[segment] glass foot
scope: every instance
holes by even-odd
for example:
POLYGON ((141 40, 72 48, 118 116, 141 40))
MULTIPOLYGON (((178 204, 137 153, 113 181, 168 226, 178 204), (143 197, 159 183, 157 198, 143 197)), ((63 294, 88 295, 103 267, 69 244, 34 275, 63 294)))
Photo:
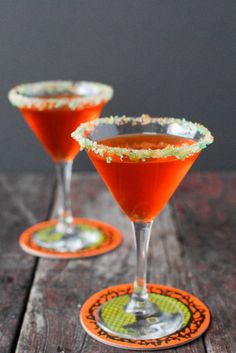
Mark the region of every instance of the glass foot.
POLYGON ((100 230, 93 226, 88 224, 75 224, 68 228, 67 232, 62 232, 58 231, 56 225, 51 225, 41 229, 37 231, 33 234, 33 239, 36 245, 42 248, 53 250, 59 252, 75 252, 82 249, 96 247, 104 241, 104 234, 100 230))
POLYGON ((97 312, 96 317, 97 322, 100 327, 107 332, 122 338, 137 339, 142 340, 160 338, 171 334, 179 330, 182 326, 184 322, 184 316, 176 300, 172 298, 151 293, 153 294, 149 294, 149 300, 153 303, 156 310, 149 315, 134 314, 126 310, 130 301, 131 296, 127 295, 114 298, 102 305, 97 312))

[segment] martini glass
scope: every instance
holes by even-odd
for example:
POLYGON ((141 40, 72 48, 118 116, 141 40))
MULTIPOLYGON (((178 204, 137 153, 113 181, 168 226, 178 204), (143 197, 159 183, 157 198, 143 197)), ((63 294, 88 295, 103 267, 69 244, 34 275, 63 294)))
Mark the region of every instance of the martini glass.
POLYGON ((123 338, 136 339, 156 339, 170 334, 177 331, 182 327, 184 320, 183 314, 175 302, 170 303, 165 309, 160 303, 152 301, 152 297, 148 295, 146 282, 147 274, 147 254, 152 224, 154 219, 163 208, 202 150, 214 140, 208 129, 199 124, 189 122, 184 119, 166 118, 154 118, 144 115, 138 118, 120 117, 103 118, 82 125, 72 135, 87 152, 94 165, 120 207, 131 221, 135 243, 136 255, 136 267, 133 288, 133 294, 128 298, 116 297, 102 304, 96 313, 96 319, 99 326, 107 332, 123 338), (126 324, 131 322, 136 324, 126 324))
POLYGON ((19 85, 13 88, 9 93, 9 99, 12 104, 20 109, 26 121, 56 165, 57 183, 57 213, 56 222, 52 225, 46 224, 33 234, 33 239, 37 246, 41 248, 48 249, 62 253, 75 252, 81 249, 92 246, 100 241, 101 233, 96 230, 96 227, 86 226, 85 222, 75 225, 71 210, 70 187, 71 183, 72 165, 74 159, 80 150, 80 146, 70 136, 73 130, 80 124, 99 117, 102 110, 106 103, 112 98, 113 92, 112 88, 107 85, 99 83, 82 81, 78 82, 64 81, 46 81, 19 85))

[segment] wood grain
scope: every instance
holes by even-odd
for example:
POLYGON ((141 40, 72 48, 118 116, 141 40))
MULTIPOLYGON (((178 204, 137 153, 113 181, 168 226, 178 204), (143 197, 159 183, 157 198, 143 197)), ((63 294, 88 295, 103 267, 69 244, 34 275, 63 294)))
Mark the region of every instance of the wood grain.
MULTIPOLYGON (((236 174, 202 173, 193 173, 188 176, 176 193, 174 199, 154 223, 149 254, 149 281, 178 287, 193 293, 205 301, 211 309, 213 319, 211 326, 206 335, 190 344, 175 349, 162 351, 168 353, 236 353, 235 320, 235 292, 236 288, 235 277, 235 241, 236 221, 235 217, 236 201, 236 174)), ((60 261, 40 260, 37 267, 16 351, 18 353, 111 353, 127 351, 103 345, 89 337, 81 327, 79 319, 79 308, 90 295, 101 289, 114 284, 132 282, 134 261, 132 233, 128 220, 121 212, 97 175, 74 175, 72 194, 74 213, 81 216, 95 218, 108 222, 122 230, 124 237, 124 243, 120 248, 112 252, 96 258, 70 261, 60 261)))
POLYGON ((212 353, 232 353, 236 352, 236 333, 235 329, 236 325, 236 273, 235 269, 236 257, 236 174, 202 173, 196 173, 189 176, 177 192, 175 196, 175 206, 180 238, 185 255, 184 260, 189 271, 189 281, 194 293, 204 300, 211 310, 212 316, 212 322, 210 328, 204 338, 204 342, 207 352, 212 353))
MULTIPOLYGON (((81 216, 88 216, 109 222, 122 230, 124 235, 124 244, 118 249, 111 253, 92 259, 69 261, 54 261, 40 260, 30 297, 16 353, 31 352, 55 352, 59 351, 67 353, 74 352, 117 352, 116 348, 106 347, 87 336, 81 327, 79 320, 79 306, 93 293, 103 288, 116 284, 129 282, 133 280, 133 243, 130 226, 128 220, 121 212, 105 187, 98 177, 85 175, 74 177, 72 197, 74 206, 79 204, 79 212, 81 216)), ((150 248, 150 256, 152 263, 150 281, 178 285, 185 289, 185 267, 181 259, 181 250, 178 244, 175 228, 169 208, 167 208, 153 228, 152 244, 150 248), (182 270, 182 276, 178 275, 182 270)), ((186 352, 201 353, 205 352, 202 340, 189 345, 186 352)), ((180 349, 172 350, 172 352, 184 352, 180 349)))
POLYGON ((0 294, 0 353, 12 352, 14 349, 25 308, 36 264, 36 259, 23 253, 18 246, 18 237, 23 230, 37 221, 45 218, 49 204, 51 185, 50 178, 41 175, 25 175, 16 177, 0 175, 0 205, 1 209, 0 216, 0 294))
MULTIPOLYGON (((88 259, 69 261, 58 261, 40 260, 28 304, 19 342, 17 348, 17 352, 67 352, 81 352, 86 344, 87 336, 81 326, 79 319, 79 308, 83 303, 91 294, 108 285, 116 283, 116 278, 119 282, 129 280, 128 271, 126 271, 127 278, 124 278, 125 268, 123 259, 128 258, 129 252, 126 251, 126 247, 122 246, 115 251, 93 259, 88 259), (111 270, 105 271, 109 266, 111 270)), ((88 216, 106 221, 121 228, 130 235, 130 231, 128 222, 121 213, 98 177, 84 175, 74 178, 72 197, 74 206, 78 205, 80 216, 88 216)), ((104 349, 104 345, 99 344, 100 349, 104 349)))

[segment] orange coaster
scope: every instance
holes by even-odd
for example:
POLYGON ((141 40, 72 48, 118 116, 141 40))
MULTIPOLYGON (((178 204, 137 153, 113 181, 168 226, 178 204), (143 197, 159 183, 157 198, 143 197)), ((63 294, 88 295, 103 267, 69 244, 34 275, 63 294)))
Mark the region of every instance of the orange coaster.
POLYGON ((98 326, 95 318, 97 310, 101 305, 110 301, 111 305, 107 307, 104 314, 111 323, 113 319, 111 315, 114 315, 114 325, 116 325, 116 331, 120 330, 124 330, 125 325, 130 319, 130 314, 124 314, 124 310, 120 321, 117 316, 123 308, 133 290, 133 284, 122 284, 102 290, 90 297, 84 304, 81 310, 80 317, 82 325, 86 332, 95 339, 105 344, 125 349, 142 350, 161 350, 176 347, 187 343, 194 340, 203 334, 208 328, 210 321, 210 312, 206 305, 196 297, 191 294, 175 288, 154 284, 148 284, 149 299, 153 302, 158 303, 159 308, 170 310, 172 301, 178 304, 179 309, 183 315, 184 321, 181 329, 167 336, 156 339, 140 340, 136 340, 118 337, 108 333, 98 326), (117 301, 117 304, 113 304, 117 301))
MULTIPOLYGON (((44 237, 44 242, 47 237, 47 232, 55 226, 57 220, 52 220, 39 223, 25 230, 20 236, 19 243, 22 249, 29 254, 45 258, 54 259, 74 259, 86 257, 90 257, 100 255, 113 250, 121 244, 122 240, 122 235, 117 229, 110 225, 100 221, 83 218, 75 218, 73 223, 75 227, 83 229, 87 229, 97 231, 100 235, 100 239, 93 244, 76 251, 58 251, 47 248, 42 247, 36 244, 34 240, 35 234, 40 234, 41 237, 44 237)), ((58 234, 54 232, 53 237, 58 236, 58 234)))

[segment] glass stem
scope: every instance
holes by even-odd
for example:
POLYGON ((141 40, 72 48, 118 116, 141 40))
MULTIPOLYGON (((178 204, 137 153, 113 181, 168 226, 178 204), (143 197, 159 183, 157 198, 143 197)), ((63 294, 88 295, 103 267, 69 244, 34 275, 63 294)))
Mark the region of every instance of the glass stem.
POLYGON ((135 242, 136 260, 136 264, 134 286, 134 290, 129 303, 126 307, 126 311, 134 313, 135 315, 144 316, 148 316, 153 314, 157 311, 157 307, 149 301, 146 287, 147 281, 147 259, 151 230, 153 222, 146 223, 142 222, 132 222, 133 233, 135 242))
POLYGON ((56 231, 61 232, 70 233, 71 227, 73 221, 71 205, 71 187, 72 167, 73 161, 62 161, 56 164, 57 186, 58 209, 57 214, 57 218, 58 222, 56 227, 56 231))

